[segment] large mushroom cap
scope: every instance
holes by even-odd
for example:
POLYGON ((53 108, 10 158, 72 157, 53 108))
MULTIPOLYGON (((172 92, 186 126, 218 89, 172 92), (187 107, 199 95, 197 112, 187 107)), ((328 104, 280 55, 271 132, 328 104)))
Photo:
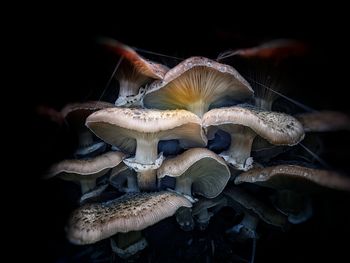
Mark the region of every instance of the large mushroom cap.
POLYGON ((192 148, 174 158, 168 159, 165 160, 162 165, 157 171, 158 178, 162 178, 166 176, 175 177, 177 178, 176 187, 177 188, 179 184, 186 184, 187 188, 191 189, 191 185, 194 193, 202 195, 208 198, 213 198, 220 194, 226 185, 230 177, 230 172, 224 160, 210 150, 203 148, 192 148))
POLYGON ((47 178, 51 178, 58 175, 67 180, 86 180, 99 177, 105 174, 110 169, 120 164, 125 156, 125 154, 118 152, 108 152, 106 153, 91 159, 77 159, 65 160, 53 165, 47 175, 47 178))
POLYGON ((253 169, 241 174, 235 178, 235 183, 238 184, 246 182, 277 189, 301 190, 311 190, 310 187, 313 183, 316 186, 320 186, 330 188, 337 190, 343 190, 350 191, 350 178, 339 174, 333 171, 314 169, 296 165, 279 165, 270 167, 253 169))
POLYGON ((88 204, 81 207, 74 211, 69 221, 67 230, 68 238, 72 243, 81 245, 94 243, 98 241, 109 237, 120 232, 125 233, 130 231, 141 230, 158 222, 165 218, 172 216, 179 207, 191 207, 192 205, 186 198, 175 193, 162 191, 164 192, 142 193, 132 193, 126 194, 114 200, 102 203, 88 204))
POLYGON ((211 126, 219 126, 223 127, 226 125, 240 125, 248 127, 258 135, 275 145, 294 145, 300 142, 304 137, 304 130, 302 125, 293 117, 283 113, 264 111, 259 110, 252 107, 244 106, 235 106, 231 107, 227 107, 218 109, 212 109, 203 116, 202 120, 202 124, 205 129, 211 126))
POLYGON ((142 109, 120 108, 111 108, 96 112, 89 116, 86 121, 86 125, 99 137, 108 143, 114 145, 127 152, 134 152, 136 147, 135 139, 143 134, 157 134, 157 139, 162 140, 179 139, 182 145, 191 146, 205 146, 207 141, 201 127, 201 121, 197 116, 190 112, 183 110, 173 110, 165 111, 142 109))
POLYGON ((128 46, 118 41, 108 38, 100 39, 100 42, 107 46, 110 49, 128 61, 135 69, 137 71, 141 74, 154 79, 162 79, 168 70, 168 68, 164 65, 153 62, 145 59, 138 54, 135 50, 128 46))
POLYGON ((219 63, 204 57, 192 57, 185 60, 166 73, 163 80, 154 82, 146 93, 143 101, 145 106, 150 108, 167 109, 187 109, 195 113, 200 116, 207 110, 211 104, 217 104, 224 100, 241 100, 249 98, 253 95, 253 91, 249 84, 233 67, 219 63))
POLYGON ((258 217, 262 220, 268 224, 278 227, 284 228, 288 224, 287 217, 267 205, 259 200, 255 198, 248 193, 236 187, 232 187, 225 189, 224 193, 229 199, 230 203, 236 210, 241 211, 246 211, 253 215, 258 217))
POLYGON ((295 116, 302 124, 306 132, 322 132, 342 130, 350 130, 350 116, 344 113, 332 111, 320 111, 316 112, 303 113, 295 116))

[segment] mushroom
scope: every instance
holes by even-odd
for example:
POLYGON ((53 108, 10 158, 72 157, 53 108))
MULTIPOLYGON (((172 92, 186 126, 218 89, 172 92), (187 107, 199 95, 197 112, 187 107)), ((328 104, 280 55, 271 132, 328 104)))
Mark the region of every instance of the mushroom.
POLYGON ((192 214, 195 218, 200 230, 204 230, 207 227, 212 216, 223 207, 227 205, 227 199, 222 195, 220 195, 215 198, 211 199, 204 198, 200 198, 198 202, 195 203, 193 208, 192 210, 192 214))
POLYGON ((220 154, 225 160, 237 169, 245 171, 252 167, 253 160, 250 156, 252 144, 254 139, 258 134, 269 142, 276 145, 287 145, 291 146, 300 142, 304 137, 304 133, 302 125, 293 117, 283 113, 264 111, 246 105, 236 106, 209 110, 202 118, 202 125, 207 131, 209 140, 213 133, 212 129, 221 129, 231 134, 231 143, 228 150, 220 154))
POLYGON ((350 178, 333 171, 309 168, 297 165, 279 165, 263 168, 255 168, 241 174, 235 178, 235 184, 240 184, 246 182, 251 183, 275 189, 286 190, 284 189, 310 192, 319 189, 319 187, 324 187, 337 190, 350 191, 350 178))
POLYGON ((164 178, 165 176, 176 177, 176 182, 175 191, 191 197, 192 193, 201 195, 208 198, 213 198, 217 196, 222 192, 230 177, 230 172, 224 160, 210 150, 203 148, 193 148, 173 158, 166 159, 157 171, 157 175, 158 179, 164 178))
POLYGON ((68 123, 70 127, 74 129, 78 135, 79 142, 79 146, 74 155, 78 157, 83 157, 97 151, 102 148, 104 149, 105 143, 103 142, 94 142, 93 135, 87 128, 85 125, 85 121, 88 116, 93 112, 104 108, 115 107, 111 103, 99 101, 90 101, 82 103, 72 103, 68 104, 61 110, 61 114, 68 123))
POLYGON ((241 101, 250 98, 254 93, 248 82, 231 66, 222 64, 204 57, 191 57, 180 63, 166 73, 163 80, 156 81, 152 83, 143 98, 143 105, 149 108, 166 109, 186 109, 201 117, 212 106, 219 106, 228 101, 241 101))
POLYGON ((124 259, 130 258, 132 256, 143 250, 148 244, 147 240, 143 237, 141 231, 130 231, 132 232, 124 233, 118 233, 115 238, 110 238, 112 251, 118 255, 120 257, 124 259))
POLYGON ((267 224, 283 229, 288 225, 287 217, 275 210, 265 204, 259 200, 255 198, 248 193, 236 187, 231 187, 227 189, 223 193, 228 199, 228 205, 234 208, 236 212, 245 214, 241 222, 233 227, 226 232, 230 233, 230 232, 239 234, 242 239, 252 238, 253 239, 257 238, 256 229, 259 219, 263 220, 267 224))
POLYGON ((134 193, 128 193, 116 199, 101 203, 87 204, 74 211, 70 218, 67 228, 67 235, 70 242, 80 245, 90 244, 112 236, 118 233, 126 233, 132 231, 137 231, 142 230, 174 214, 179 207, 190 207, 193 205, 184 197, 175 193, 163 191, 164 192, 134 193))
POLYGON ((126 154, 119 152, 108 152, 98 156, 91 159, 78 160, 80 159, 65 160, 53 165, 50 170, 46 176, 47 179, 58 176, 62 179, 70 181, 76 181, 80 182, 82 194, 86 193, 94 188, 96 184, 96 179, 106 174, 110 169, 119 165, 122 161, 126 154))
POLYGON ((332 111, 318 111, 316 112, 311 112, 299 114, 295 116, 302 124, 304 127, 305 132, 323 132, 343 130, 350 130, 350 116, 344 113, 332 111))
POLYGON ((162 79, 168 70, 168 68, 164 65, 160 64, 144 59, 131 48, 113 39, 103 38, 101 42, 124 59, 121 63, 116 74, 116 77, 119 82, 119 96, 115 103, 116 106, 137 106, 145 91, 145 88, 140 88, 144 85, 155 79, 162 79))
POLYGON ((158 152, 157 148, 159 140, 165 140, 178 139, 181 146, 185 148, 193 146, 206 146, 207 140, 201 128, 201 121, 197 116, 190 112, 183 110, 173 110, 165 111, 142 109, 116 108, 112 108, 96 112, 89 116, 86 121, 86 125, 99 137, 108 143, 116 146, 125 151, 136 154, 134 158, 125 159, 124 163, 138 172, 138 186, 142 189, 149 190, 155 188, 156 178, 156 174, 155 170, 162 164, 163 158, 162 154, 158 157, 158 152))

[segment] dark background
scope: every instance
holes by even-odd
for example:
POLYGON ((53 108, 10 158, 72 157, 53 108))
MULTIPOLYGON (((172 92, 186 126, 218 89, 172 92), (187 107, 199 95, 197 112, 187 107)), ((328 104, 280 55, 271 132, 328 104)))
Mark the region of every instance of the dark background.
MULTIPOLYGON (((98 36, 108 36, 119 40, 131 46, 177 57, 185 57, 199 55, 215 58, 219 53, 228 49, 252 46, 274 38, 290 38, 304 41, 310 47, 310 51, 305 57, 289 60, 290 64, 282 68, 283 74, 291 76, 290 84, 283 93, 315 109, 349 110, 347 94, 348 78, 346 66, 348 59, 345 39, 346 23, 339 17, 331 22, 323 16, 316 17, 300 17, 297 12, 286 18, 282 12, 272 14, 278 16, 271 21, 265 20, 264 15, 257 17, 249 12, 238 17, 233 15, 215 23, 211 23, 209 13, 189 24, 176 21, 189 19, 189 15, 180 13, 176 16, 149 20, 146 15, 134 24, 129 23, 137 15, 133 14, 126 18, 101 18, 97 11, 91 14, 79 13, 48 13, 39 23, 48 25, 36 35, 34 58, 28 65, 35 67, 36 75, 35 82, 30 91, 23 87, 24 95, 30 101, 28 111, 30 115, 30 133, 28 174, 24 175, 24 184, 30 186, 31 190, 22 194, 32 205, 28 206, 28 218, 25 225, 19 227, 29 244, 30 250, 28 257, 33 257, 34 261, 60 262, 71 258, 81 250, 67 244, 64 235, 64 227, 67 217, 76 204, 72 201, 79 197, 74 185, 67 186, 65 181, 44 181, 40 179, 45 170, 54 162, 62 159, 73 151, 74 143, 71 134, 45 118, 36 114, 36 106, 43 105, 59 110, 68 102, 83 101, 90 99, 98 99, 103 91, 118 59, 106 51, 95 42, 98 36)), ((293 262, 336 261, 349 257, 347 237, 350 233, 349 194, 330 193, 316 200, 315 216, 308 222, 295 226, 285 234, 277 234, 258 243, 256 262, 293 262)), ((322 156, 333 168, 347 172, 348 156, 348 134, 343 132, 322 135, 327 149, 322 156)), ((171 239, 173 232, 164 232, 163 240, 171 239)), ((174 63, 177 61, 159 58, 161 62, 174 63)), ((104 95, 114 94, 110 87, 104 95)), ((216 219, 217 224, 227 223, 216 219)), ((216 232, 215 226, 209 231, 216 232)))

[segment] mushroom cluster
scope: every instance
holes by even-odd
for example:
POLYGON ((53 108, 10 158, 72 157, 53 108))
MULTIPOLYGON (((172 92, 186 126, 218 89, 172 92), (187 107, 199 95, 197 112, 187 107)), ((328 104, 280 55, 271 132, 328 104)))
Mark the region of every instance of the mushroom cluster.
MULTIPOLYGON (((126 258, 136 254, 147 246, 147 241, 142 234, 142 230, 168 217, 175 216, 180 228, 187 231, 197 228, 203 230, 208 226, 212 217, 223 207, 230 207, 237 215, 241 215, 241 221, 233 223, 226 233, 242 241, 259 238, 258 223, 262 222, 265 227, 287 228, 289 224, 296 224, 306 221, 312 214, 311 194, 326 188, 350 192, 350 178, 334 171, 321 169, 302 163, 276 163, 276 156, 291 149, 303 140, 306 132, 331 131, 350 128, 350 119, 347 115, 335 112, 306 113, 293 116, 286 113, 273 111, 271 107, 272 102, 256 94, 249 82, 233 67, 204 57, 189 57, 170 69, 164 65, 145 59, 130 47, 110 39, 103 39, 102 43, 122 58, 115 75, 119 83, 119 97, 113 103, 97 101, 69 104, 62 109, 61 114, 67 123, 76 133, 79 143, 72 159, 62 161, 53 165, 47 174, 47 178, 57 177, 79 183, 81 187, 80 207, 72 213, 66 229, 68 240, 77 245, 91 244, 110 237, 112 249, 119 257, 126 258), (269 198, 262 200, 253 195, 266 187, 271 189, 269 198), (114 191, 116 196, 106 199, 103 194, 107 191, 114 191), (274 157, 274 163, 268 161, 274 157)), ((250 50, 253 55, 259 56, 259 48, 250 50)), ((235 55, 246 54, 237 51, 235 55)))

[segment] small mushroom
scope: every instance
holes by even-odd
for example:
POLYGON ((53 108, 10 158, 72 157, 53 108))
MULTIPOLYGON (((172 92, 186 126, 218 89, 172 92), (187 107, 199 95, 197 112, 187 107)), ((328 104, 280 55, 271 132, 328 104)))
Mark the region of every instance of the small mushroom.
POLYGON ((141 231, 130 231, 132 232, 124 233, 118 233, 115 238, 111 237, 111 245, 112 251, 118 255, 120 257, 124 259, 127 259, 136 254, 140 251, 147 247, 148 243, 147 241, 142 235, 141 231))
POLYGON ((299 114, 295 116, 302 124, 304 127, 305 132, 325 132, 343 130, 350 130, 350 116, 344 113, 332 111, 318 111, 316 112, 311 112, 299 114))
POLYGON ((198 202, 195 203, 192 210, 192 214, 195 218, 198 226, 200 230, 204 230, 207 227, 212 216, 224 206, 227 206, 227 199, 222 195, 220 195, 215 198, 211 199, 204 198, 200 198, 198 202))
POLYGON ((254 93, 248 82, 231 66, 222 64, 204 57, 191 57, 180 63, 166 73, 163 80, 153 82, 147 91, 143 99, 143 105, 149 108, 166 109, 186 109, 201 117, 208 110, 210 106, 223 104, 228 101, 242 101, 251 97, 254 93))
POLYGON ((86 193, 94 188, 96 184, 96 179, 104 175, 111 169, 119 165, 122 161, 126 154, 119 152, 108 152, 106 153, 91 159, 77 160, 79 159, 65 160, 53 165, 50 170, 46 176, 47 179, 57 176, 65 180, 72 181, 76 181, 80 182, 82 194, 86 193))
POLYGON ((259 221, 259 219, 270 225, 283 229, 288 225, 287 217, 279 212, 273 209, 243 190, 236 187, 231 187, 227 189, 222 193, 228 198, 228 205, 234 208, 236 212, 244 214, 243 220, 237 225, 227 231, 228 233, 232 232, 233 233, 240 234, 241 239, 253 238, 253 239, 257 238, 256 228, 259 221))
POLYGON ((225 160, 237 169, 245 171, 252 167, 253 160, 250 156, 253 140, 258 135, 274 145, 287 145, 291 146, 300 142, 304 137, 304 133, 302 125, 293 117, 283 113, 264 111, 257 109, 247 105, 236 106, 216 109, 212 109, 203 116, 202 121, 202 126, 206 129, 208 134, 212 134, 211 129, 221 129, 227 132, 231 135, 231 144, 228 150, 220 154, 225 160))
POLYGON ((311 192, 314 190, 319 190, 320 187, 330 188, 336 190, 350 191, 350 178, 333 171, 309 168, 297 165, 278 165, 264 168, 255 168, 241 174, 235 178, 235 184, 240 184, 245 182, 259 185, 271 188, 285 190, 284 189, 311 192))
POLYGON ((74 211, 70 218, 67 229, 68 238, 72 243, 80 245, 90 244, 112 236, 118 233, 126 233, 132 231, 137 231, 142 230, 174 214, 179 207, 190 207, 193 205, 184 197, 175 193, 163 191, 164 192, 134 193, 128 193, 114 200, 101 203, 87 204, 74 211))
POLYGON ((94 142, 93 135, 85 125, 85 119, 93 112, 105 108, 115 107, 111 103, 99 101, 90 101, 82 103, 72 103, 68 104, 61 110, 61 114, 66 121, 75 131, 78 135, 79 142, 79 146, 75 153, 75 156, 80 157, 84 157, 92 153, 97 151, 102 148, 104 149, 105 143, 100 141, 101 142, 94 142))
POLYGON ((124 59, 116 72, 116 77, 119 82, 119 96, 115 103, 116 106, 137 106, 145 91, 145 88, 140 88, 155 79, 162 79, 168 70, 166 66, 144 59, 134 50, 130 47, 112 39, 104 38, 100 41, 114 52, 121 56, 124 59))
POLYGON ((207 140, 201 128, 201 121, 197 116, 190 112, 183 110, 162 111, 156 110, 140 109, 118 108, 117 107, 96 112, 89 116, 86 121, 86 125, 99 137, 108 143, 114 145, 127 152, 136 154, 134 158, 125 159, 124 163, 133 168, 138 174, 138 186, 142 189, 154 189, 156 181, 156 174, 155 170, 160 166, 163 160, 162 154, 158 155, 158 151, 157 147, 160 140, 165 140, 178 139, 181 146, 185 148, 193 146, 206 146, 207 140))
POLYGON ((192 148, 174 158, 170 158, 165 160, 162 165, 157 171, 157 175, 158 179, 164 178, 165 176, 176 177, 176 182, 175 191, 182 193, 188 196, 192 196, 192 192, 209 198, 213 198, 217 196, 222 192, 230 177, 230 172, 223 159, 208 149, 202 148, 192 148))

